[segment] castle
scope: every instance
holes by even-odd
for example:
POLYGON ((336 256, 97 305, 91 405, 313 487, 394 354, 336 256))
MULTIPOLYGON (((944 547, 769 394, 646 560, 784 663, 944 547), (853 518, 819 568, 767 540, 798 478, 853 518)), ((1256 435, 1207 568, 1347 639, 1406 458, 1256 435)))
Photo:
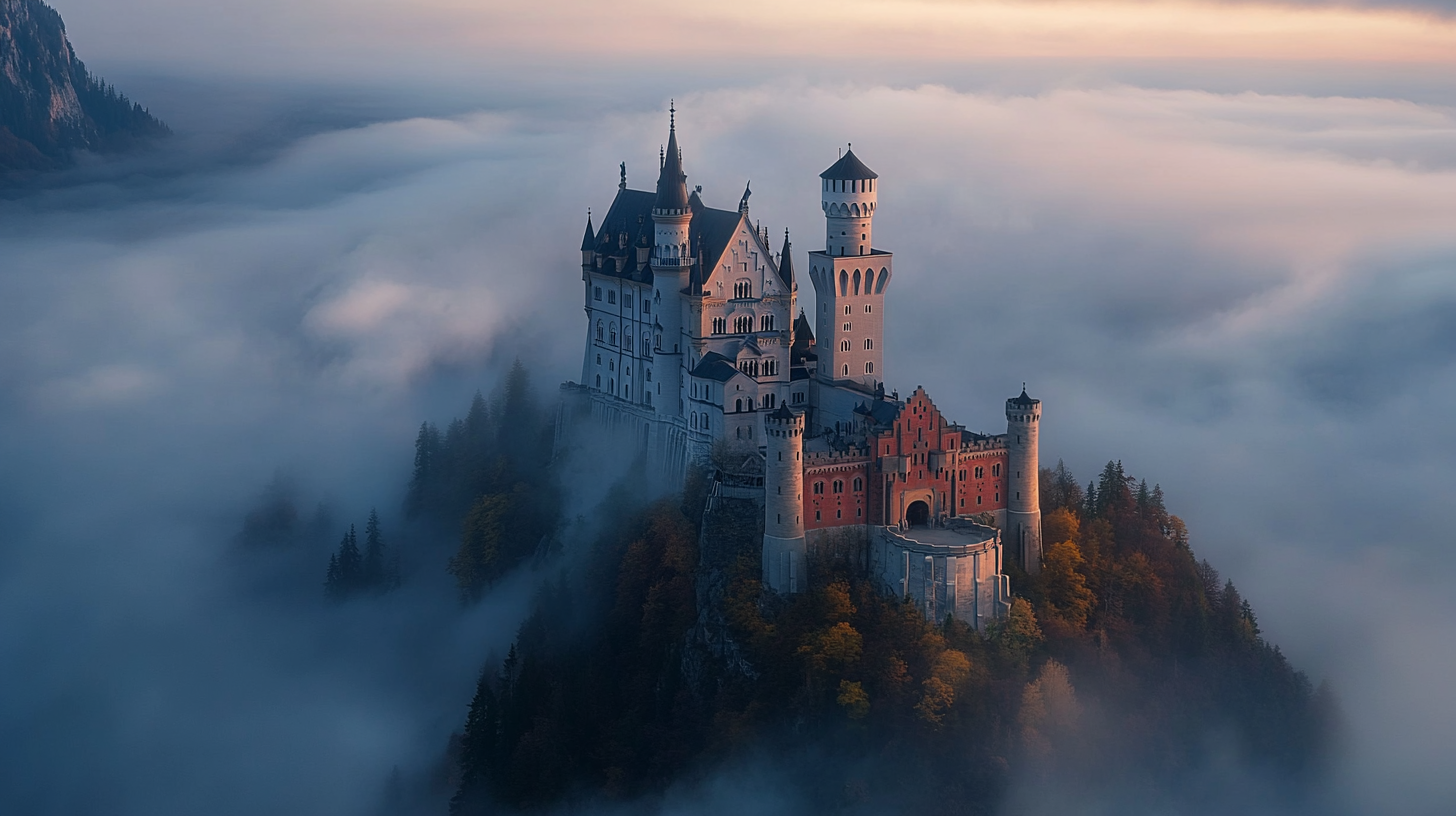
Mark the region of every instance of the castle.
POLYGON ((1038 443, 1041 404, 1025 392, 1006 401, 1007 433, 981 436, 945 419, 922 387, 903 400, 883 385, 885 296, 893 275, 893 254, 872 244, 879 177, 850 150, 820 175, 826 238, 824 248, 807 253, 807 272, 816 294, 814 327, 797 305, 798 284, 788 232, 776 254, 767 233, 751 220, 747 187, 736 211, 710 208, 687 186, 673 113, 654 192, 628 189, 624 162, 615 199, 596 231, 589 215, 581 248, 587 332, 580 384, 568 384, 600 424, 630 437, 649 459, 679 478, 692 461, 705 461, 715 443, 742 447, 763 475, 723 487, 746 492, 764 507, 763 576, 767 588, 789 594, 805 588, 809 550, 838 536, 860 537, 866 567, 887 591, 915 599, 933 620, 951 615, 977 626, 1002 615, 1009 601, 1002 554, 1032 573, 1039 568, 1041 549, 1038 443))

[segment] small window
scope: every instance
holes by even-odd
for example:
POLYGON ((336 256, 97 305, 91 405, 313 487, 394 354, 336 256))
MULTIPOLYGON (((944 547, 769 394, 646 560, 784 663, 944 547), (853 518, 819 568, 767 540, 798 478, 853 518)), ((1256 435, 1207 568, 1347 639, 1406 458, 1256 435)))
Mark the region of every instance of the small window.
POLYGON ((602 300, 602 287, 594 287, 594 300, 598 301, 602 300))
POLYGON ((821 517, 821 511, 817 510, 815 512, 815 521, 817 522, 822 520, 821 517))
POLYGON ((651 301, 644 297, 642 300, 641 310, 644 315, 651 314, 651 301))
POLYGON ((624 293, 623 300, 624 305, 627 310, 632 310, 634 299, 631 293, 624 293))
POLYGON ((847 303, 844 307, 844 313, 847 317, 851 314, 852 310, 852 306, 847 303))
POLYGON ((847 364, 842 367, 842 376, 849 376, 849 368, 847 364))
POLYGON ((874 367, 872 362, 865 362, 865 374, 874 374, 874 367))
POLYGON ((835 480, 832 484, 832 488, 834 493, 838 494, 843 492, 843 482, 840 480, 835 480))
POLYGON ((816 481, 813 485, 813 494, 818 495, 822 495, 824 492, 824 481, 816 481))
POLYGON ((607 291, 607 303, 612 304, 616 304, 616 291, 607 291))
POLYGON ((851 344, 849 340, 843 340, 840 344, 840 352, 849 352, 851 349, 851 344))
POLYGON ((864 313, 868 314, 872 312, 872 305, 868 304, 864 304, 864 313))
POLYGON ((978 506, 982 504, 982 497, 978 495, 976 499, 976 503, 978 506))
POLYGON ((864 346, 865 350, 873 350, 873 339, 868 338, 864 340, 864 346))
POLYGON ((595 387, 600 390, 601 387, 601 375, 596 375, 595 380, 595 387))
POLYGON ((862 479, 856 477, 853 482, 853 490, 857 492, 861 491, 863 486, 862 479))
POLYGON ((852 329, 852 324, 849 322, 844 322, 841 329, 845 332, 850 332, 852 329))

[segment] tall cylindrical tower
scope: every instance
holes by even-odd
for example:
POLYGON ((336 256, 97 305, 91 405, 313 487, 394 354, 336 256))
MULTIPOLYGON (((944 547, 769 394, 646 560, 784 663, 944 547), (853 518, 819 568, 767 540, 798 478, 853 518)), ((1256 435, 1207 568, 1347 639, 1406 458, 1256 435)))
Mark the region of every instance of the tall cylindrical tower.
POLYGON ((1029 397, 1024 387, 1020 396, 1006 400, 1008 463, 1007 486, 1008 499, 1003 542, 1011 548, 1013 556, 1027 573, 1034 574, 1039 571, 1042 553, 1041 516, 1039 501, 1039 460, 1038 443, 1041 401, 1029 397))
POLYGON ((766 444, 765 483, 765 531, 763 547, 763 578, 766 586, 776 592, 788 594, 802 591, 806 586, 807 547, 803 522, 803 465, 802 461, 804 418, 781 403, 777 409, 764 417, 766 444))
MULTIPOLYGON (((877 206, 878 176, 851 151, 844 153, 836 163, 821 173, 821 202, 826 224, 826 249, 810 253, 810 277, 816 292, 817 376, 822 380, 857 384, 868 393, 887 378, 884 366, 884 321, 885 291, 893 274, 893 254, 873 247, 872 222, 877 206)), ((815 421, 826 426, 851 417, 833 417, 820 406, 815 421)))
POLYGON ((688 366, 687 351, 682 333, 683 311, 682 292, 688 286, 694 261, 689 250, 689 239, 692 214, 675 129, 675 111, 673 109, 668 144, 662 160, 653 208, 654 238, 651 259, 654 281, 657 321, 662 327, 660 343, 654 337, 654 356, 661 359, 657 366, 658 384, 666 387, 657 405, 657 413, 684 417, 682 385, 688 366))

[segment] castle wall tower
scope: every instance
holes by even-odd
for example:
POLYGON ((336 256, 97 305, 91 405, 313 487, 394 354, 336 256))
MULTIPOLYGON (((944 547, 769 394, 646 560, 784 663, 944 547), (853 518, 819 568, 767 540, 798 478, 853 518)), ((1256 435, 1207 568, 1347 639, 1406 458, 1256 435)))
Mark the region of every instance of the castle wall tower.
POLYGON ((683 333, 685 304, 681 293, 688 287, 694 260, 689 250, 691 217, 686 180, 675 132, 675 109, 671 112, 669 141, 662 161, 652 213, 654 225, 654 243, 651 260, 654 282, 654 308, 662 330, 660 348, 654 352, 660 360, 657 369, 664 392, 658 406, 658 413, 683 417, 683 385, 689 364, 683 333))
POLYGON ((877 205, 877 175, 860 161, 850 150, 821 175, 821 204, 826 220, 826 248, 821 252, 810 252, 810 274, 818 302, 816 312, 818 375, 821 380, 855 384, 871 390, 885 380, 883 335, 884 319, 884 294, 892 275, 893 254, 872 248, 872 221, 877 205))
POLYGON ((804 417, 781 405, 764 418, 766 445, 765 478, 765 531, 763 549, 763 574, 765 585, 773 591, 786 594, 796 593, 806 588, 807 547, 803 519, 803 447, 804 417))
POLYGON ((1006 400, 1008 462, 1007 487, 1008 492, 1006 517, 1003 532, 1004 541, 1023 569, 1030 574, 1036 574, 1040 569, 1042 550, 1042 531, 1039 498, 1039 460, 1038 443, 1041 401, 1028 397, 1024 387, 1020 396, 1006 400))

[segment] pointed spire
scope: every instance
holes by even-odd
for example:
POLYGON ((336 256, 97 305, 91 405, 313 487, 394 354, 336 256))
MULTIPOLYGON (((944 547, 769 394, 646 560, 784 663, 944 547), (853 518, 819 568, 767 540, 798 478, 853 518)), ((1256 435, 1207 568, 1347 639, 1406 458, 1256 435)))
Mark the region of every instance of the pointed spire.
POLYGON ((663 155, 661 171, 657 186, 657 195, 653 211, 664 214, 683 214, 688 206, 688 195, 685 174, 682 169, 681 152, 677 142, 675 130, 675 106, 672 111, 669 140, 663 155))
POLYGON ((785 230, 785 238, 779 264, 779 273, 780 277, 786 285, 792 286, 794 282, 794 275, 791 258, 791 245, 788 227, 785 230))
POLYGON ((739 212, 746 216, 749 212, 749 200, 752 194, 751 187, 751 180, 746 183, 745 190, 740 201, 739 212))
POLYGON ((595 240, 590 209, 588 211, 588 218, 581 246, 581 251, 585 252, 594 251, 595 244, 595 240))
POLYGON ((620 172, 619 189, 626 189, 627 183, 627 173, 625 160, 620 165, 620 172))

